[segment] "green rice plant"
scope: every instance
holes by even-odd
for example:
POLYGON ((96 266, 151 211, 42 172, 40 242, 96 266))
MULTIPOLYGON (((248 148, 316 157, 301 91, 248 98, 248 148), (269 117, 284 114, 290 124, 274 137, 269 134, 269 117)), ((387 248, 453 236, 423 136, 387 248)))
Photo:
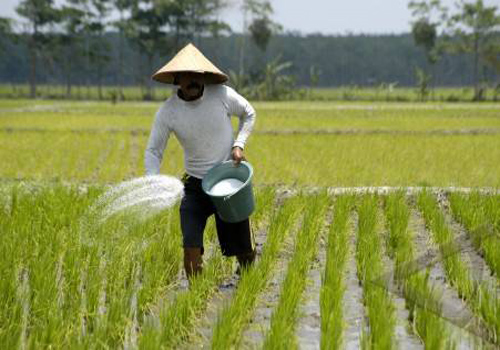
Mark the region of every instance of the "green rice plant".
POLYGON ((395 262, 395 278, 403 293, 409 313, 409 320, 415 326, 415 330, 422 340, 426 349, 437 349, 452 348, 453 344, 441 317, 441 305, 439 297, 429 282, 429 269, 420 273, 414 262, 415 254, 412 239, 412 233, 408 227, 410 213, 403 191, 386 196, 384 203, 384 209, 387 221, 388 234, 386 239, 387 251, 395 262))
POLYGON ((327 255, 325 269, 322 275, 322 286, 320 292, 321 334, 321 349, 338 349, 342 347, 343 324, 343 298, 345 290, 345 286, 343 281, 345 266, 349 252, 349 235, 348 224, 353 198, 348 196, 341 196, 336 198, 334 209, 333 220, 328 232, 327 255))
POLYGON ((497 295, 496 288, 492 288, 484 283, 477 282, 472 278, 470 270, 461 259, 459 247, 455 244, 453 232, 445 221, 445 217, 439 208, 436 199, 429 191, 422 191, 418 196, 417 203, 425 219, 427 226, 432 233, 432 237, 439 247, 447 277, 452 285, 455 287, 460 297, 467 301, 474 313, 482 318, 489 332, 489 340, 498 344, 500 331, 500 319, 498 316, 500 308, 500 300, 497 295))
POLYGON ((486 262, 492 271, 496 274, 497 278, 500 278, 500 235, 494 233, 500 232, 500 196, 484 195, 476 192, 468 194, 451 193, 449 196, 452 212, 454 216, 460 223, 464 225, 468 232, 476 249, 482 253, 486 262))
POLYGON ((295 220, 303 207, 303 196, 298 196, 286 200, 285 203, 274 211, 270 218, 270 224, 267 233, 267 238, 260 258, 256 266, 243 272, 241 279, 230 303, 225 306, 219 313, 213 332, 212 345, 212 349, 221 349, 238 348, 240 343, 243 330, 249 321, 257 299, 259 295, 265 288, 270 278, 280 250, 282 249, 283 242, 293 229, 295 220))
POLYGON ((378 197, 371 195, 362 196, 358 211, 358 236, 356 244, 356 257, 358 278, 363 285, 363 298, 368 317, 368 326, 367 333, 363 333, 362 338, 362 345, 364 348, 385 349, 390 349, 394 347, 394 338, 395 322, 394 307, 386 286, 379 285, 378 278, 383 275, 384 271, 382 263, 381 243, 380 236, 377 229, 378 224, 377 209, 378 197))
POLYGON ((321 228, 324 224, 326 209, 329 203, 329 196, 325 193, 320 193, 307 198, 305 202, 305 210, 302 228, 299 232, 296 240, 294 253, 287 267, 285 278, 280 288, 280 297, 277 305, 272 314, 270 328, 266 335, 263 345, 264 349, 286 349, 292 347, 296 347, 295 329, 298 316, 298 306, 307 283, 307 274, 312 260, 316 253, 319 235, 321 228))

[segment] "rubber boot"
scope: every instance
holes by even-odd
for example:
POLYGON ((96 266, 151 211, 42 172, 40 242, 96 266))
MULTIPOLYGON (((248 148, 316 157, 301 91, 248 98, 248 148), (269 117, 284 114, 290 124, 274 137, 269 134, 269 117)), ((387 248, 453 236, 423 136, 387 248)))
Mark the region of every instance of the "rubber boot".
POLYGON ((252 265, 255 260, 256 255, 256 251, 255 249, 249 253, 238 255, 237 258, 239 264, 238 268, 236 272, 239 275, 241 275, 242 270, 247 269, 252 265))
POLYGON ((184 248, 184 266, 187 278, 190 280, 196 275, 200 274, 202 271, 202 248, 184 248))

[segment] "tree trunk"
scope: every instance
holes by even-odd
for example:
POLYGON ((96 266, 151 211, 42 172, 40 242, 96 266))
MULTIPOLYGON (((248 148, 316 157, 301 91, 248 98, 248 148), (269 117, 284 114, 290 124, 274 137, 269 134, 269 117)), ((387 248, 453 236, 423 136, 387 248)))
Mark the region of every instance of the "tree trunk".
POLYGON ((244 74, 245 69, 244 64, 245 48, 246 42, 247 18, 247 10, 246 3, 244 2, 242 10, 243 14, 243 24, 241 42, 240 53, 239 72, 241 76, 244 74))
MULTIPOLYGON (((147 91, 146 93, 147 99, 148 100, 153 100, 153 90, 152 81, 151 79, 147 79, 146 87, 147 91)), ((148 68, 150 73, 153 69, 153 58, 154 54, 152 53, 148 53, 148 68)))
POLYGON ((71 90, 72 86, 71 85, 71 60, 70 56, 71 48, 71 44, 68 51, 68 49, 65 50, 65 57, 66 85, 66 98, 71 98, 71 90))
POLYGON ((35 38, 37 34, 37 26, 35 22, 33 29, 34 29, 33 34, 30 39, 31 55, 31 62, 30 85, 30 97, 32 98, 36 98, 36 87, 37 83, 36 79, 37 69, 37 49, 36 45, 35 38))
POLYGON ((86 58, 85 77, 85 82, 87 93, 87 99, 90 99, 90 47, 88 34, 86 32, 85 37, 85 44, 86 58))
POLYGON ((473 73, 474 91, 474 100, 478 100, 480 98, 479 93, 478 76, 479 46, 479 38, 477 33, 474 33, 474 65, 473 69, 474 69, 473 73))
POLYGON ((122 99, 123 95, 123 17, 124 19, 123 11, 120 11, 120 19, 119 40, 119 61, 118 82, 118 89, 119 95, 118 99, 122 99))

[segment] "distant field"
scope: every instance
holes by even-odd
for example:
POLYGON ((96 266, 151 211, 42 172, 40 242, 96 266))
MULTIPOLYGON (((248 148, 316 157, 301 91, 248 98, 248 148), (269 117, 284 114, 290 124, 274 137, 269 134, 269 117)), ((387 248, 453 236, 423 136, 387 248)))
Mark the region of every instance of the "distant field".
MULTIPOLYGON (((326 101, 373 101, 412 102, 421 100, 416 87, 391 87, 387 85, 376 87, 350 86, 319 88, 297 87, 297 95, 305 100, 326 101)), ((428 100, 454 102, 463 102, 472 101, 474 94, 474 87, 436 87, 428 96, 428 100)), ((144 100, 145 89, 137 86, 127 86, 122 88, 122 97, 119 96, 119 88, 115 86, 102 86, 101 99, 108 100, 115 98, 131 101, 144 100)), ((0 84, 0 98, 29 98, 30 88, 28 84, 0 84)), ((37 86, 37 97, 51 99, 64 99, 68 98, 65 85, 42 85, 37 86)), ((95 100, 99 99, 98 87, 94 86, 87 87, 83 86, 73 86, 69 98, 76 100, 95 100)), ((159 84, 153 83, 155 87, 153 99, 158 100, 164 99, 171 94, 171 87, 159 84)), ((489 88, 484 91, 484 100, 489 101, 500 101, 500 91, 489 88)))
MULTIPOLYGON (((256 184, 295 184, 317 186, 396 186, 423 185, 446 186, 500 186, 500 104, 421 104, 306 102, 255 102, 258 118, 254 134, 250 138, 246 152, 249 159, 256 168, 256 184)), ((4 179, 29 179, 98 182, 116 182, 143 174, 143 154, 154 116, 160 102, 138 103, 130 102, 113 105, 108 102, 92 102, 0 100, 0 176, 4 179)), ((165 153, 162 172, 179 175, 183 172, 182 150, 173 136, 165 153)))

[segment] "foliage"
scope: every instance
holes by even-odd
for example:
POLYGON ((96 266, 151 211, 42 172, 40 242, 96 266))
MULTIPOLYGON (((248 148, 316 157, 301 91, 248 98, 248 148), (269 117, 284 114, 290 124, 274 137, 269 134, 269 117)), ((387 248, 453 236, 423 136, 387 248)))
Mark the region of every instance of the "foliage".
POLYGON ((265 52, 269 43, 271 36, 281 28, 278 24, 271 20, 270 16, 272 15, 273 9, 269 0, 244 0, 244 8, 250 12, 253 18, 252 21, 248 27, 252 40, 261 51, 265 52))
POLYGON ((414 23, 412 28, 412 32, 415 42, 418 46, 422 46, 425 49, 428 61, 431 63, 435 63, 438 60, 434 51, 436 44, 437 36, 436 25, 430 23, 425 19, 420 19, 414 23))
POLYGON ((252 77, 242 74, 238 74, 230 70, 230 77, 234 87, 248 98, 258 100, 287 100, 297 98, 301 92, 295 89, 295 77, 283 73, 292 66, 292 62, 282 62, 279 56, 265 65, 264 69, 252 77))
POLYGON ((7 37, 7 36, 11 34, 11 20, 8 18, 6 18, 0 17, 0 39, 1 37, 0 42, 0 52, 3 51, 4 47, 3 47, 5 43, 3 42, 4 40, 2 39, 7 37))
POLYGON ((416 68, 415 72, 416 76, 418 90, 417 90, 420 102, 421 101, 425 101, 427 98, 429 94, 429 84, 431 80, 431 75, 419 68, 416 68))
POLYGON ((494 5, 489 7, 484 5, 483 0, 477 0, 471 3, 460 0, 460 5, 459 12, 449 16, 449 31, 459 40, 450 40, 449 47, 454 51, 464 53, 472 53, 474 58, 473 65, 473 69, 475 88, 474 100, 483 100, 483 92, 479 86, 480 74, 480 65, 485 62, 487 63, 491 60, 491 56, 495 56, 500 54, 500 47, 497 42, 498 40, 498 31, 500 27, 500 13, 497 13, 498 8, 494 5))

